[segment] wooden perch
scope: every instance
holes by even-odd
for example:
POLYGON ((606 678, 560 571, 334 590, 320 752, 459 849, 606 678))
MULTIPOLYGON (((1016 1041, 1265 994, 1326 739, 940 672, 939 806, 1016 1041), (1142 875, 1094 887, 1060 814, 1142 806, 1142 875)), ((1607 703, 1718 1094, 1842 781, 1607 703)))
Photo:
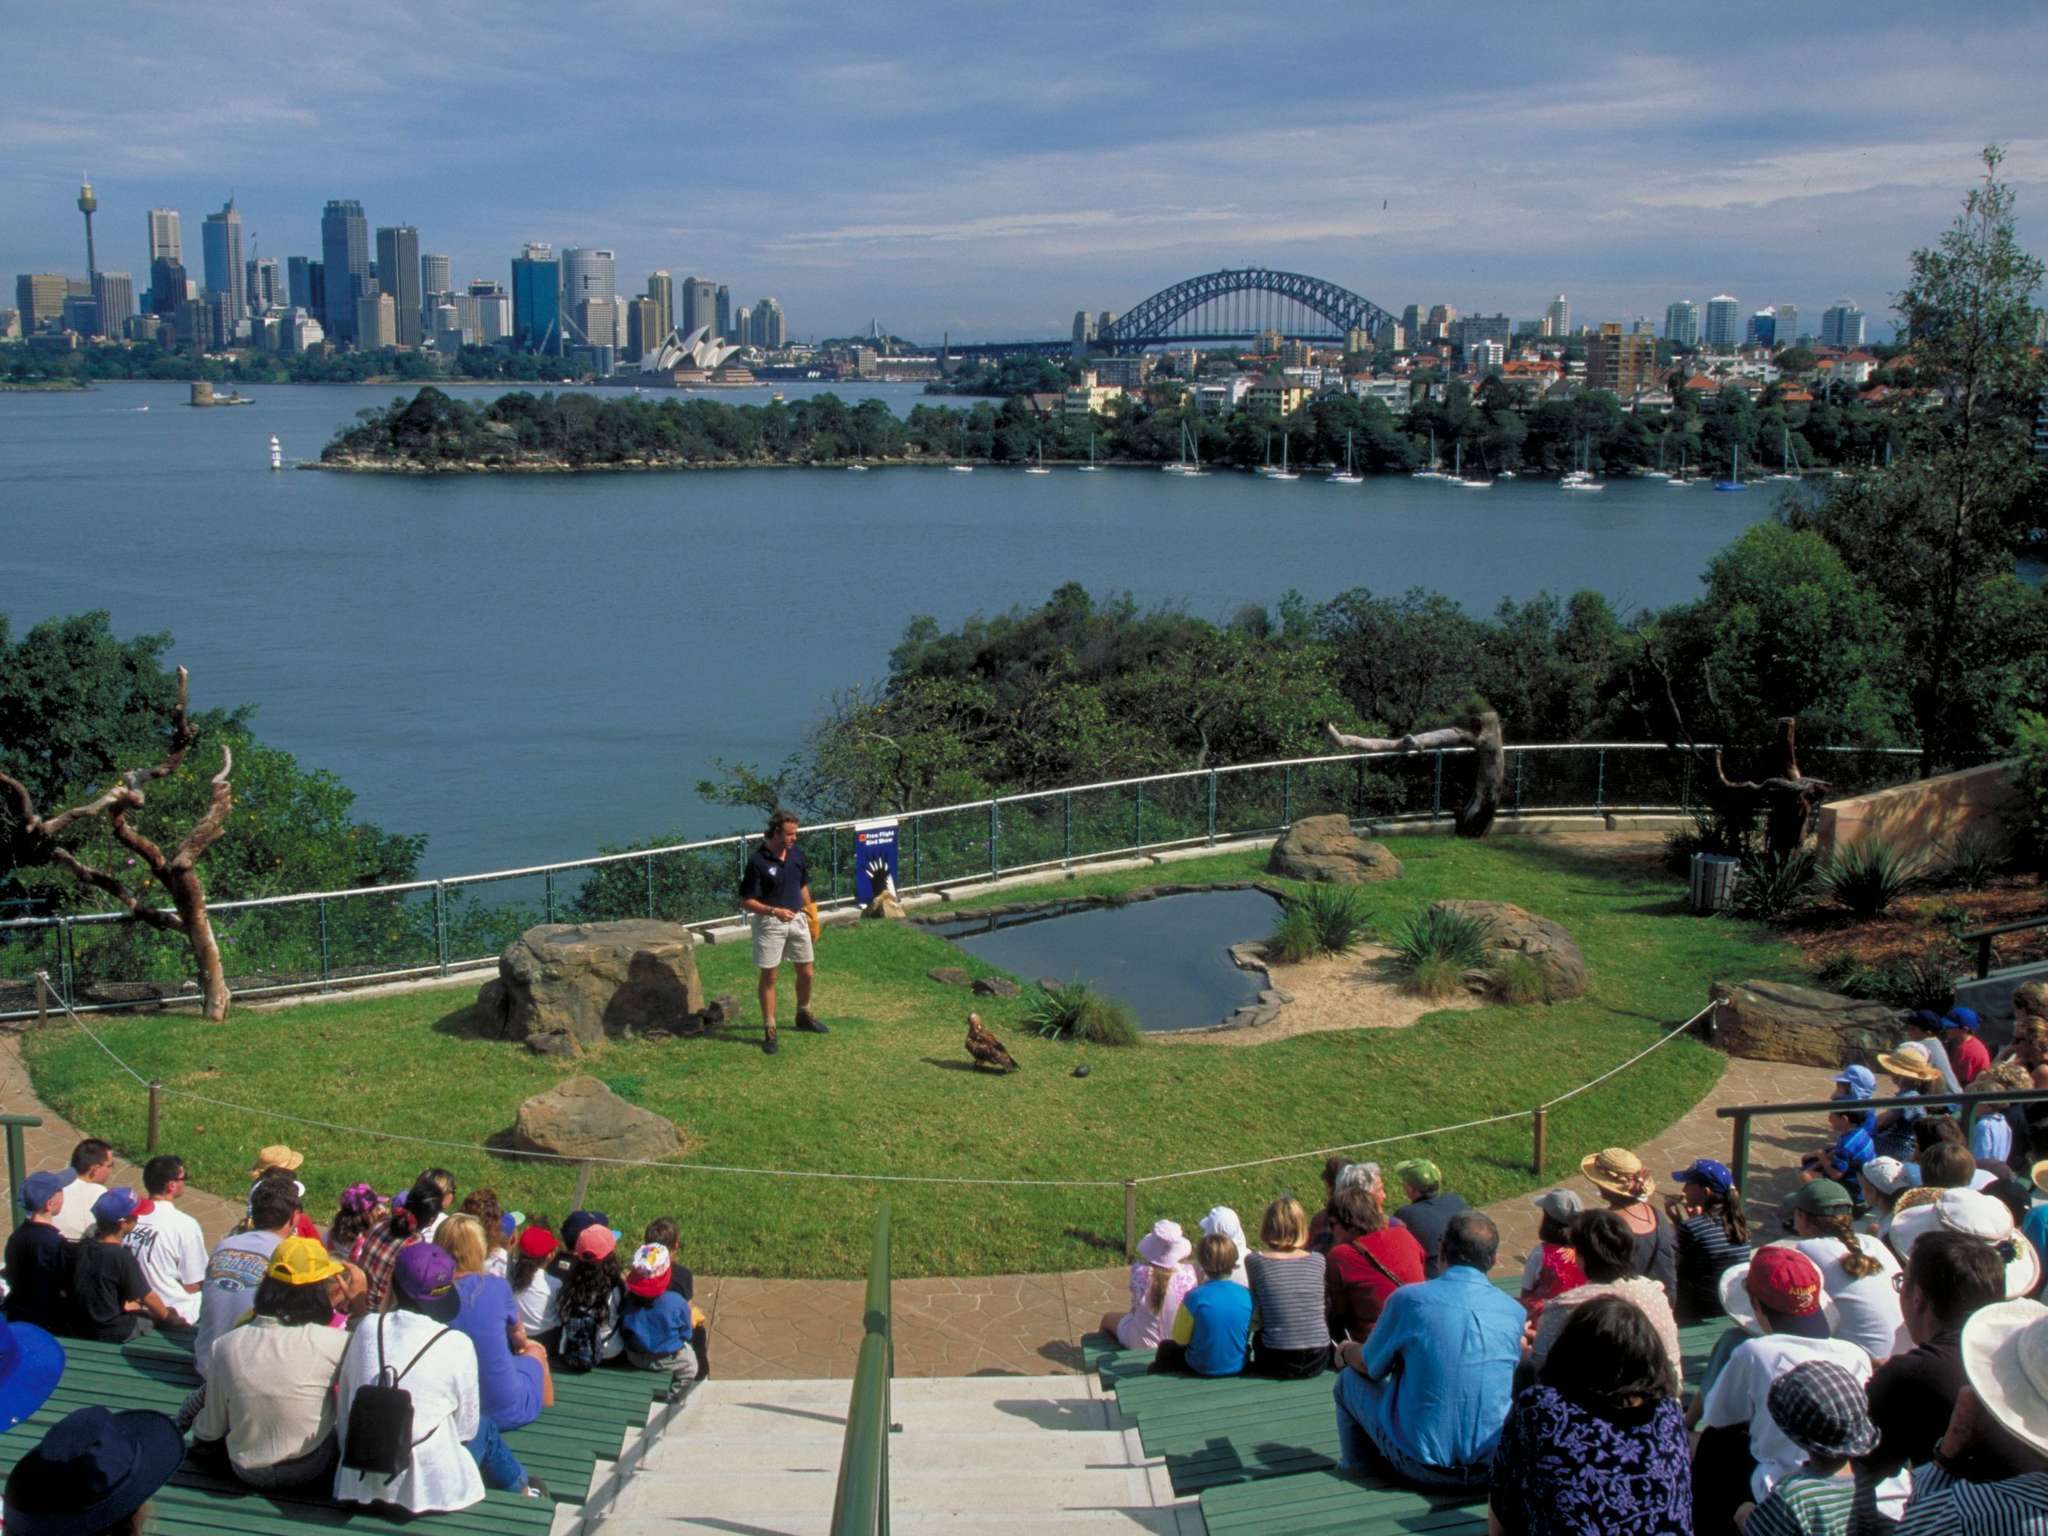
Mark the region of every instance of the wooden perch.
POLYGON ((129 770, 116 785, 91 800, 44 819, 37 813, 26 786, 2 772, 0 784, 15 800, 29 863, 48 862, 66 870, 82 884, 109 895, 135 920, 160 931, 181 933, 188 942, 200 980, 204 1017, 217 1023, 226 1017, 230 997, 196 865, 202 855, 222 834, 233 805, 231 787, 232 753, 225 745, 221 770, 212 778, 209 808, 169 855, 128 822, 129 813, 147 804, 143 786, 176 773, 197 736, 189 721, 187 669, 178 668, 178 696, 165 757, 151 767, 129 770), (115 838, 132 852, 172 900, 171 912, 146 900, 147 891, 134 889, 112 871, 89 864, 56 840, 73 823, 105 815, 115 838))
POLYGON ((1346 734, 1326 722, 1326 731, 1332 743, 1347 751, 1409 754, 1442 749, 1469 748, 1475 752, 1476 773, 1472 794, 1454 813, 1454 830, 1457 836, 1475 839, 1484 838, 1494 819, 1504 791, 1504 743, 1498 713, 1488 710, 1473 716, 1467 727, 1451 727, 1405 735, 1398 738, 1370 738, 1346 734))
POLYGON ((1806 839, 1816 809, 1833 787, 1830 782, 1802 776, 1796 760, 1796 716, 1778 719, 1778 774, 1761 781, 1732 781, 1725 775, 1720 748, 1713 752, 1713 797, 1734 816, 1751 821, 1760 812, 1765 818, 1766 846, 1771 853, 1782 855, 1796 851, 1806 839))

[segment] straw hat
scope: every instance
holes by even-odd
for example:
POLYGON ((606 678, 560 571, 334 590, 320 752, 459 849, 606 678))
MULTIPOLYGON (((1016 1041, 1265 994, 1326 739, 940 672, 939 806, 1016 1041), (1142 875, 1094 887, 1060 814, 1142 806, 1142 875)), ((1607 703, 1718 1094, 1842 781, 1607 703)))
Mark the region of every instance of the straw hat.
POLYGON ((1914 1243, 1929 1231, 1955 1231, 1976 1238, 1997 1250, 2004 1262, 2006 1274, 2005 1292, 2008 1299, 2027 1296, 2038 1286, 2042 1275, 2041 1257, 2031 1241, 2017 1230, 2010 1208, 1995 1197, 1972 1189, 1943 1189, 1936 1199, 1896 1211, 1889 1239, 1901 1258, 1909 1260, 1914 1243))
POLYGON ((1607 1148, 1583 1158, 1580 1165, 1582 1175, 1601 1190, 1618 1196, 1646 1201, 1656 1188, 1655 1181, 1638 1156, 1629 1150, 1620 1148, 1607 1148))
POLYGON ((1942 1079, 1939 1070, 1933 1066, 1930 1054, 1923 1043, 1915 1041, 1902 1044, 1895 1053, 1879 1053, 1877 1060, 1879 1067, 1889 1075, 1921 1082, 1938 1082, 1942 1079))
POLYGON ((1962 1361, 1966 1378, 1984 1408, 2000 1425, 2038 1452, 2048 1453, 2048 1308, 2030 1299, 2015 1299, 1983 1307, 1969 1318, 1962 1332, 1962 1361))
POLYGON ((1144 1262, 1163 1268, 1171 1268, 1185 1262, 1192 1252, 1192 1245, 1177 1222, 1161 1219, 1138 1244, 1138 1255, 1144 1262))
POLYGON ((274 1144, 262 1148, 248 1174, 251 1179, 259 1178, 268 1170, 295 1171, 303 1165, 304 1155, 284 1144, 274 1144))

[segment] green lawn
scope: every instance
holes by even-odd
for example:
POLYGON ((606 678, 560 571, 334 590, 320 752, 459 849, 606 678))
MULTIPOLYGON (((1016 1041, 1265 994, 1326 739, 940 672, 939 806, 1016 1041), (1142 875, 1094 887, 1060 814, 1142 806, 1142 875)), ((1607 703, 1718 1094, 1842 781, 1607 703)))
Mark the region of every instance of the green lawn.
MULTIPOLYGON (((782 1053, 766 1059, 750 1026, 700 1040, 618 1044, 574 1067, 446 1027, 472 994, 467 988, 237 1012, 219 1027, 183 1015, 95 1019, 93 1027, 146 1077, 256 1109, 247 1113, 166 1095, 161 1133, 203 1189, 238 1192, 253 1149, 281 1139, 305 1150, 309 1207, 324 1221, 341 1186, 360 1178, 401 1188, 422 1165, 446 1164, 464 1187, 489 1182, 509 1206, 559 1219, 568 1206, 575 1174, 560 1167, 287 1124, 268 1111, 474 1145, 509 1128, 520 1100, 579 1070, 688 1128, 699 1140, 688 1161, 755 1168, 1032 1179, 1121 1179, 1316 1149, 1528 1108, 1620 1062, 1697 1009, 1714 979, 1797 974, 1792 949, 1751 925, 1684 916, 1678 881, 1586 858, 1537 837, 1470 844, 1443 838, 1400 839, 1405 879, 1364 889, 1383 929, 1441 895, 1509 899, 1565 924, 1584 948, 1594 987, 1574 1003, 1430 1015, 1411 1030, 1309 1035, 1244 1049, 1146 1047, 1117 1051, 1041 1041, 1022 1030, 1019 1003, 982 999, 984 1017, 1011 1045, 1025 1070, 1003 1078, 964 1070, 964 993, 925 980, 928 967, 976 962, 911 925, 869 923, 830 930, 820 946, 820 1012, 834 1027, 826 1039, 784 1031, 782 1053)), ((1121 1189, 987 1189, 668 1170, 598 1168, 590 1201, 631 1232, 657 1214, 679 1217, 686 1261, 707 1273, 842 1277, 862 1272, 875 1205, 885 1191, 895 1200, 895 1267, 899 1276, 1054 1271, 1121 1262, 1121 1189)), ((1644 1141, 1696 1103, 1717 1075, 1716 1053, 1685 1038, 1551 1115, 1552 1175, 1561 1178, 1585 1149, 1644 1141)), ((40 1094, 73 1120, 139 1157, 145 1133, 145 1093, 73 1027, 29 1037, 25 1048, 40 1094)), ((1140 1186, 1139 1219, 1193 1222, 1213 1203, 1232 1203, 1250 1224, 1273 1193, 1289 1189, 1313 1204, 1321 1158, 1306 1156, 1257 1170, 1140 1186)), ((1374 1152, 1383 1161, 1426 1150, 1475 1204, 1533 1187, 1528 1120, 1374 1152)), ((1248 851, 1047 885, 1047 897, 1149 884, 1243 879, 1261 870, 1264 853, 1248 851)), ((748 951, 734 943, 699 951, 707 992, 752 995, 748 951)))

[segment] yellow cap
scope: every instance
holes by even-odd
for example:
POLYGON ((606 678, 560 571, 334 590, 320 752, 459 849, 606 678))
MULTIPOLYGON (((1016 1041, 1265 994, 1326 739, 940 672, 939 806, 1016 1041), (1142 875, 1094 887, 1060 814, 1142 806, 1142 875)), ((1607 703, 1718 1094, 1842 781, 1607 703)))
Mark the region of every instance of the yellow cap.
POLYGON ((327 1280, 343 1272, 345 1266, 329 1254, 323 1244, 313 1239, 297 1237, 284 1239, 276 1249, 267 1271, 268 1277, 294 1285, 307 1285, 327 1280))

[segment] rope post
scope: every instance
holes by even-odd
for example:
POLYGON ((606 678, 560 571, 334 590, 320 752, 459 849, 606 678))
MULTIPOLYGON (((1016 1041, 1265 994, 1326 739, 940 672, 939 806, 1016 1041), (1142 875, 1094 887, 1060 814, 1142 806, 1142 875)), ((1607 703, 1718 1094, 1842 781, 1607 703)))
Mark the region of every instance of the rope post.
POLYGON ((571 1206, 571 1210, 583 1210, 594 1164, 586 1158, 580 1164, 571 1206))
POLYGON ((160 1096, 162 1086, 160 1080, 152 1080, 148 1085, 148 1099, 146 1149, 148 1155, 154 1157, 159 1150, 160 1130, 160 1096))
POLYGON ((1135 1260, 1137 1249, 1137 1193, 1135 1181, 1125 1180, 1124 1185, 1124 1237, 1125 1257, 1127 1262, 1135 1260))
POLYGON ((1544 1176, 1547 1148, 1547 1108, 1538 1105, 1533 1112, 1534 1129, 1533 1136, 1532 1173, 1539 1177, 1544 1176))
POLYGON ((38 970, 35 976, 35 989, 38 1029, 46 1029, 48 1024, 49 990, 49 981, 46 971, 38 970))

